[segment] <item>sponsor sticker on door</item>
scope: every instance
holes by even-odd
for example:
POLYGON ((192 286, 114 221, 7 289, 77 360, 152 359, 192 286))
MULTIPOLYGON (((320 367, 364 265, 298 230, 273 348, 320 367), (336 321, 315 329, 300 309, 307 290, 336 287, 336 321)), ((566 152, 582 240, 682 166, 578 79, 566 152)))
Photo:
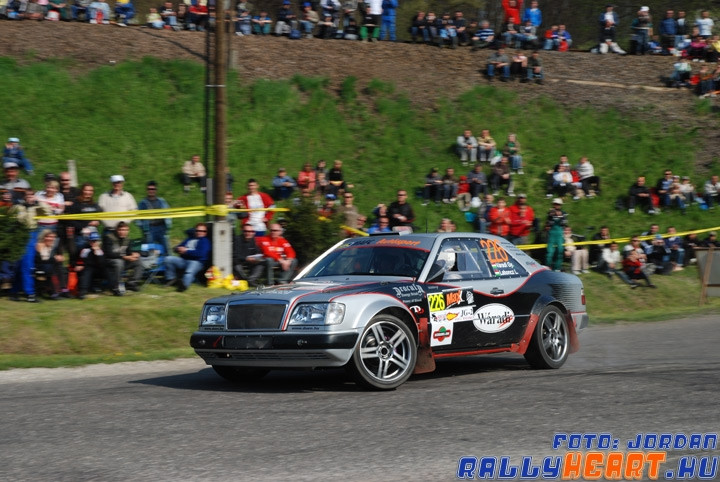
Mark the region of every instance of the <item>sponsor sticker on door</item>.
POLYGON ((474 314, 473 324, 479 331, 487 333, 495 333, 503 331, 511 326, 515 319, 515 314, 510 308, 502 304, 494 303, 480 307, 474 314))

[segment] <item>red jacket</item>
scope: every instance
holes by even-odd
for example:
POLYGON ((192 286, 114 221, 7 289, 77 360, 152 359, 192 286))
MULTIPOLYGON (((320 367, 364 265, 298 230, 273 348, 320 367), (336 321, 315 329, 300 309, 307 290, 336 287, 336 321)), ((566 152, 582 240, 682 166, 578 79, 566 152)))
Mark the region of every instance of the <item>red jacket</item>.
POLYGON ((509 234, 511 221, 510 210, 505 208, 501 211, 496 207, 492 207, 489 213, 489 217, 490 225, 489 229, 490 233, 500 236, 506 236, 509 234))
POLYGON ((296 253, 288 241, 284 237, 279 237, 274 239, 268 236, 269 237, 260 237, 256 238, 256 242, 265 257, 271 258, 277 261, 278 260, 284 258, 288 258, 292 259, 296 258, 296 253))
POLYGON ((509 5, 509 0, 502 0, 502 7, 504 11, 505 15, 504 23, 508 22, 510 17, 514 19, 514 24, 522 24, 522 16, 521 12, 522 8, 523 0, 517 0, 515 8, 509 5))
MULTIPOLYGON (((258 192, 261 198, 264 207, 269 208, 274 205, 274 201, 271 196, 266 193, 262 192, 258 192)), ((248 196, 247 194, 237 198, 237 202, 236 205, 241 208, 248 208, 248 196)), ((266 223, 272 219, 274 212, 270 211, 265 211, 265 216, 264 221, 266 223)), ((243 224, 247 223, 249 219, 247 216, 243 220, 243 224)))
POLYGON ((516 203, 509 208, 511 215, 511 219, 510 234, 519 237, 524 237, 529 235, 535 218, 534 210, 527 204, 524 216, 520 215, 519 205, 516 203))

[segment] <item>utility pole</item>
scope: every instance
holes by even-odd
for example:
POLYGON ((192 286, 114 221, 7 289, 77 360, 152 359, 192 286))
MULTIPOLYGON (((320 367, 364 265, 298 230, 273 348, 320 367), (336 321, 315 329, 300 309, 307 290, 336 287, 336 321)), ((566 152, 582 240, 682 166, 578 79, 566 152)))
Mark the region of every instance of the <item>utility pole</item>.
MULTIPOLYGON (((216 9, 214 33, 215 37, 214 48, 214 74, 215 138, 214 147, 215 161, 212 198, 214 205, 224 205, 226 188, 227 172, 226 125, 227 95, 226 83, 227 77, 227 45, 228 39, 226 13, 229 9, 230 0, 222 0, 216 3, 216 9)), ((214 216, 213 229, 213 265, 219 269, 223 277, 232 274, 232 252, 233 230, 225 215, 220 216, 214 216)))

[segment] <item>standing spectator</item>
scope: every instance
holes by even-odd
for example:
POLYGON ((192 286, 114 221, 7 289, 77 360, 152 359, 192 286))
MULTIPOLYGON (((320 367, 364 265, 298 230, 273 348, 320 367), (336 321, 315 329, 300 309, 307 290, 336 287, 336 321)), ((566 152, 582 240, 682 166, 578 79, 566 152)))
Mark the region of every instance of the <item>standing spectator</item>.
POLYGON ((274 189, 274 198, 277 200, 281 200, 288 199, 291 195, 297 184, 293 178, 287 174, 286 168, 280 167, 272 182, 274 189))
POLYGON ((396 42, 396 11, 398 7, 398 0, 383 0, 382 3, 381 26, 380 31, 380 40, 386 40, 386 34, 391 42, 396 42))
POLYGON ((379 36, 379 28, 381 7, 376 9, 375 4, 381 5, 380 0, 373 0, 366 4, 366 7, 360 31, 360 39, 366 43, 368 40, 377 41, 379 36), (378 9, 380 13, 376 13, 378 9))
MULTIPOLYGON (((137 210, 137 204, 132 194, 123 189, 125 180, 122 175, 114 175, 109 178, 112 185, 112 189, 101 194, 98 200, 98 204, 104 212, 120 212, 133 211, 137 210)), ((121 220, 128 224, 130 219, 103 219, 102 222, 106 229, 114 229, 121 220)))
POLYGON ((346 183, 344 179, 344 175, 342 169, 343 164, 341 160, 335 160, 333 164, 333 168, 329 171, 328 176, 328 180, 329 184, 328 188, 328 192, 334 194, 338 196, 341 191, 343 192, 347 189, 352 189, 354 185, 346 183))
POLYGON ((602 36, 602 31, 609 24, 613 27, 617 27, 619 23, 619 18, 617 14, 614 10, 614 4, 606 4, 604 12, 599 15, 598 22, 599 26, 602 36))
POLYGON ((667 9, 665 18, 660 22, 659 29, 660 38, 662 49, 662 55, 669 55, 675 52, 675 38, 677 34, 677 22, 674 17, 674 10, 667 9))
POLYGON ((488 213, 489 227, 488 229, 489 233, 506 238, 508 238, 510 232, 510 228, 512 223, 510 209, 506 207, 506 202, 504 198, 501 197, 496 200, 496 206, 490 208, 488 213))
MULTIPOLYGON (((345 218, 343 220, 345 226, 352 228, 357 229, 359 225, 363 225, 365 221, 365 217, 359 213, 357 206, 354 205, 354 195, 350 192, 345 192, 343 195, 343 201, 336 211, 345 218)), ((350 236, 354 233, 350 231, 345 231, 346 236, 350 236)))
MULTIPOLYGON (((481 131, 481 135, 478 139, 478 160, 488 162, 492 159, 495 154, 496 148, 497 146, 495 141, 491 135, 489 129, 484 129, 481 131)), ((508 71, 509 73, 509 66, 508 71)))
POLYGON ((502 0, 502 3, 501 3, 504 14, 504 23, 508 23, 511 19, 515 22, 520 22, 522 17, 521 13, 523 2, 523 0, 502 0))
POLYGON ((241 209, 247 209, 251 210, 244 219, 243 225, 251 225, 255 230, 256 236, 263 236, 267 229, 266 223, 272 219, 274 212, 265 210, 266 209, 275 207, 273 199, 268 194, 259 191, 259 186, 256 180, 252 178, 247 181, 248 193, 238 198, 235 207, 241 209))
POLYGON ((482 172, 483 167, 481 163, 478 162, 474 167, 472 171, 468 174, 467 179, 468 184, 469 183, 469 190, 471 199, 478 197, 485 194, 487 190, 487 179, 485 173, 482 172))
POLYGON ((413 228, 413 223, 415 219, 415 215, 413 210, 409 203, 407 203, 407 191, 402 189, 397 191, 397 200, 391 203, 388 209, 388 213, 393 231, 408 231, 412 232, 413 228))
POLYGON ((478 232, 484 233, 488 232, 490 210, 495 206, 495 201, 494 196, 490 193, 488 193, 483 197, 482 201, 478 198, 474 198, 470 205, 477 208, 477 226, 478 232))
POLYGON ((119 222, 115 230, 105 233, 103 240, 102 249, 104 253, 108 268, 108 278, 111 290, 114 296, 122 296, 124 293, 124 286, 133 291, 139 291, 144 271, 143 266, 140 260, 140 253, 132 247, 132 243, 129 237, 130 226, 123 222, 119 222), (132 271, 133 275, 127 285, 123 282, 124 274, 128 271, 132 271))
POLYGON ((520 143, 517 141, 517 135, 514 133, 509 133, 507 139, 501 153, 508 158, 510 162, 510 169, 517 174, 524 174, 520 143))
MULTIPOLYGON (((72 206, 66 210, 67 214, 79 214, 100 213, 104 210, 94 201, 94 188, 91 183, 86 183, 81 186, 81 193, 76 199, 72 206)), ((85 247, 86 241, 85 233, 97 232, 100 225, 99 219, 91 220, 83 218, 71 221, 71 229, 68 233, 68 237, 73 234, 77 250, 79 250, 85 247)))
POLYGON ((595 175, 593 166, 589 161, 587 157, 583 156, 580 159, 578 164, 575 169, 578 175, 581 185, 581 187, 586 197, 593 197, 600 193, 600 181, 599 177, 595 175))
POLYGON ((699 31, 699 35, 705 39, 709 39, 712 35, 712 30, 714 26, 714 22, 710 16, 710 12, 707 10, 702 10, 700 18, 696 18, 695 26, 697 26, 699 31))
POLYGON ((678 10, 678 15, 676 21, 676 28, 675 47, 676 51, 680 50, 686 44, 686 39, 690 32, 690 26, 688 21, 686 17, 686 12, 683 10, 678 10))
POLYGON ((645 176, 638 176, 637 181, 629 188, 628 205, 628 211, 630 214, 634 214, 637 205, 643 206, 647 210, 648 214, 655 214, 655 210, 653 205, 651 193, 649 189, 646 185, 646 180, 645 176))
POLYGON ((236 279, 246 280, 249 286, 254 287, 258 286, 258 280, 263 274, 263 272, 266 268, 266 263, 260 247, 258 246, 254 228, 250 225, 245 225, 241 228, 242 234, 235 237, 233 245, 233 272, 236 279))
MULTIPOLYGON (((172 218, 164 217, 152 219, 142 219, 137 221, 138 226, 140 227, 143 233, 143 239, 145 243, 152 243, 162 246, 164 255, 169 254, 169 243, 167 234, 172 225, 172 218)), ((141 200, 138 206, 138 210, 144 210, 169 209, 170 207, 165 199, 157 196, 157 184, 153 179, 146 184, 146 197, 141 200)))
POLYGON ((527 204, 527 195, 523 193, 519 193, 514 204, 509 208, 511 216, 510 237, 511 242, 516 245, 520 245, 527 244, 532 229, 535 223, 535 216, 533 208, 527 204))
POLYGON ((29 231, 29 235, 24 254, 16 263, 14 270, 14 279, 10 290, 11 298, 15 301, 19 301, 18 294, 20 291, 24 292, 27 302, 37 302, 34 279, 33 276, 35 268, 35 259, 36 245, 38 238, 38 228, 36 216, 49 215, 49 210, 46 205, 38 203, 33 190, 29 188, 24 191, 23 199, 11 208, 11 212, 15 213, 19 222, 25 226, 29 231))
POLYGON ((98 277, 104 281, 108 279, 108 272, 104 252, 101 245, 101 238, 98 232, 91 232, 88 236, 88 245, 82 249, 80 251, 75 268, 79 278, 79 288, 77 298, 81 300, 85 298, 87 294, 93 287, 93 280, 98 277))
POLYGON ((13 162, 17 164, 19 168, 23 169, 30 177, 34 174, 34 169, 30 160, 26 158, 23 148, 21 147, 19 138, 15 137, 10 137, 3 150, 3 165, 7 163, 13 162))
POLYGON ((539 7, 538 1, 532 0, 529 7, 525 9, 521 20, 524 23, 529 21, 533 27, 538 28, 542 25, 542 13, 539 7))
POLYGON ((510 61, 508 57, 505 53, 505 49, 501 47, 489 55, 487 62, 487 72, 488 80, 492 82, 494 79, 496 70, 501 72, 501 81, 505 82, 509 80, 510 76, 510 61))
POLYGON ((563 202, 561 198, 556 198, 552 202, 553 206, 548 212, 545 229, 546 229, 548 236, 547 240, 546 265, 557 271, 561 272, 564 252, 564 227, 567 226, 567 215, 562 209, 563 202))
POLYGON ((527 63, 527 74, 526 81, 531 82, 529 81, 535 80, 536 83, 542 85, 544 82, 544 71, 542 65, 542 61, 539 56, 539 52, 536 50, 532 52, 532 53, 527 63))
POLYGON ((442 197, 444 203, 452 203, 456 201, 458 190, 458 180, 454 172, 454 168, 446 168, 446 172, 442 179, 443 183, 442 190, 442 197))
POLYGON ((653 34, 652 31, 652 21, 648 6, 641 7, 631 25, 631 27, 633 34, 633 39, 631 43, 631 53, 643 55, 648 51, 648 47, 649 41, 653 34))
POLYGON ((72 185, 72 180, 69 172, 64 171, 59 174, 59 181, 60 185, 59 192, 64 196, 65 210, 67 211, 69 207, 73 204, 75 200, 82 192, 76 187, 72 185))
POLYGON ((262 238, 258 240, 259 245, 266 260, 267 266, 267 276, 269 285, 278 284, 284 284, 290 281, 297 266, 297 259, 296 254, 290 243, 282 236, 283 230, 279 224, 274 223, 270 225, 270 236, 262 238), (277 281, 274 280, 274 269, 279 268, 279 273, 277 281))
POLYGON ((564 256, 570 260, 572 273, 576 275, 588 273, 589 265, 589 252, 585 247, 579 248, 575 245, 575 239, 576 235, 573 234, 572 230, 569 226, 565 226, 563 231, 564 241, 564 256))
POLYGON ((468 159, 472 164, 476 164, 477 159, 478 141, 472 134, 471 130, 466 129, 462 135, 457 137, 456 146, 458 154, 463 165, 467 165, 468 159))
POLYGON ((623 258, 622 254, 618 249, 618 242, 612 241, 607 247, 603 248, 598 266, 598 270, 599 272, 608 276, 611 279, 613 274, 617 275, 621 280, 628 284, 633 288, 637 287, 637 284, 628 277, 623 268, 623 258))
MULTIPOLYGON (((43 203, 49 208, 50 214, 55 216, 63 214, 65 207, 64 196, 59 191, 59 184, 57 180, 52 179, 45 182, 45 190, 37 193, 36 195, 38 202, 43 203)), ((50 229, 54 232, 57 232, 59 223, 57 219, 42 219, 38 221, 38 227, 41 229, 50 229)))
POLYGON ((704 183, 704 190, 703 197, 709 209, 713 209, 720 199, 719 200, 720 192, 720 177, 717 175, 712 175, 710 179, 704 183))
POLYGON ((166 269, 165 277, 167 281, 166 285, 171 286, 177 284, 177 291, 182 292, 188 289, 195 279, 197 274, 204 269, 211 258, 211 244, 209 239, 207 238, 208 228, 205 223, 198 223, 195 227, 193 234, 189 236, 173 249, 178 255, 167 256, 164 261, 166 269), (176 280, 177 274, 180 270, 184 272, 180 281, 176 280))
POLYGON ((431 199, 437 204, 439 204, 442 196, 443 186, 443 181, 439 174, 439 169, 434 166, 426 176, 423 191, 423 201, 422 205, 424 206, 428 205, 431 199))
POLYGON ((190 160, 185 162, 182 168, 182 180, 185 192, 188 193, 193 182, 198 183, 202 192, 206 192, 206 182, 207 176, 205 167, 200 160, 200 155, 193 155, 190 160))

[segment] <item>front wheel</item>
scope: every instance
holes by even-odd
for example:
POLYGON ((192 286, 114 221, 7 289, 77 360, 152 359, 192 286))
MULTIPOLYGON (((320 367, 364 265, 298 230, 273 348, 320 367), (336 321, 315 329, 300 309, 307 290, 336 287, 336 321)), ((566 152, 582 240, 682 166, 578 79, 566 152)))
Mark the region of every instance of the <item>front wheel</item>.
POLYGON ((553 369, 561 367, 567 359, 569 352, 569 335, 567 321, 561 310, 554 306, 548 306, 541 313, 529 346, 524 356, 529 363, 535 368, 548 369, 553 369))
POLYGON ((259 380, 269 373, 270 369, 247 367, 241 367, 218 365, 212 365, 212 367, 217 374, 226 380, 238 383, 246 383, 259 380))
POLYGON ((368 388, 379 390, 390 390, 399 386, 407 380, 414 371, 417 358, 417 345, 413 334, 408 325, 396 317, 388 315, 378 315, 370 321, 363 332, 358 345, 347 367, 358 383, 368 388))

